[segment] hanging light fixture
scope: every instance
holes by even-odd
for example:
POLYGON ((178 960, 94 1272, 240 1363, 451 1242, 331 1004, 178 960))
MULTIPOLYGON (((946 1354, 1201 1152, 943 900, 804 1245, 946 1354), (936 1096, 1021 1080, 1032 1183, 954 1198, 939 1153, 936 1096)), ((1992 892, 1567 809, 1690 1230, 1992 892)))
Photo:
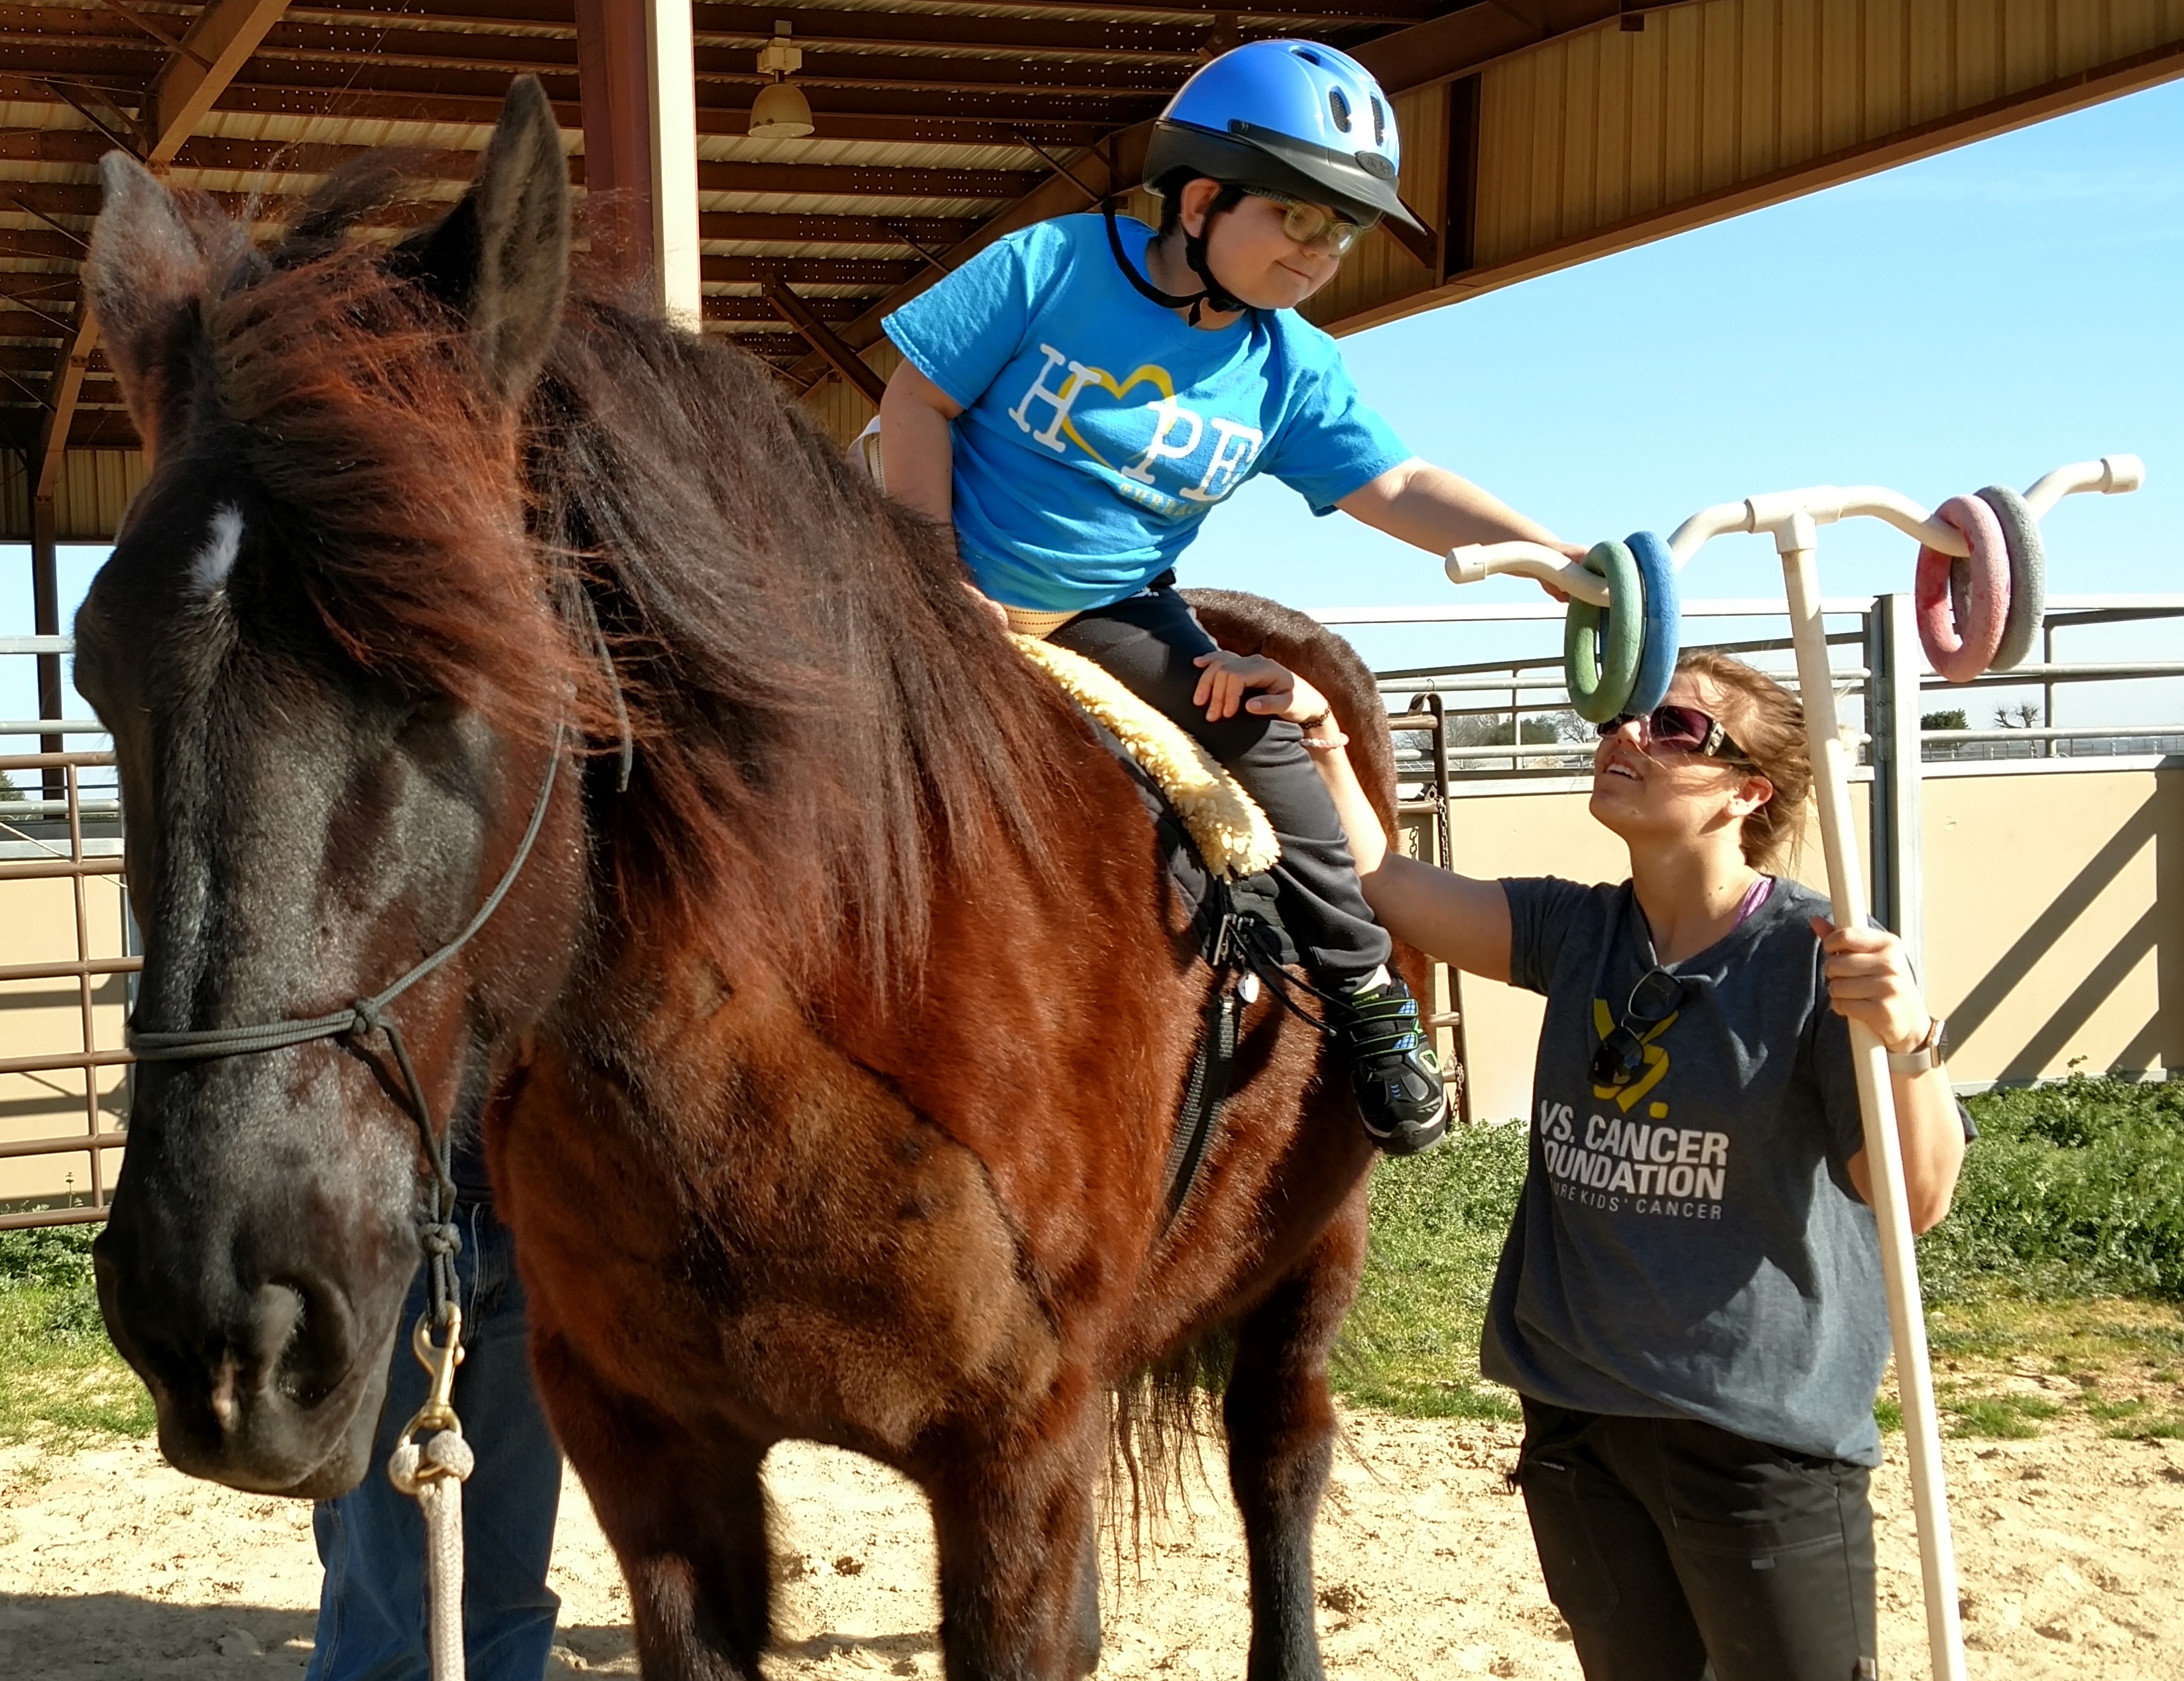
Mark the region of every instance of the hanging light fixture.
POLYGON ((814 131, 813 116, 806 97, 786 78, 801 67, 802 52, 792 43, 790 21, 777 19, 775 36, 757 56, 757 69, 772 76, 772 81, 759 92, 751 109, 747 134, 755 138, 789 139, 807 136, 814 131))

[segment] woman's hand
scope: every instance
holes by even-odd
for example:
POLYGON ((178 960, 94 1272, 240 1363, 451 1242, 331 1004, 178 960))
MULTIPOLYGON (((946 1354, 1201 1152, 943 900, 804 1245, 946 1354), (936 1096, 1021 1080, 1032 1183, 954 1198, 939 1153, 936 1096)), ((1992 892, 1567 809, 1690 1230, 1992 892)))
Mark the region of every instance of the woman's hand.
POLYGON ((1825 955, 1824 971, 1834 1013, 1868 1027, 1890 1053, 1908 1052, 1924 1041, 1932 1020, 1911 972, 1902 941, 1892 932, 1872 927, 1836 928, 1826 918, 1814 916, 1810 922, 1825 955))
POLYGON ((1196 658, 1201 673, 1192 703, 1205 707, 1206 720, 1217 722, 1245 710, 1256 715, 1284 719, 1301 724, 1314 724, 1328 716, 1330 704, 1313 686, 1282 665, 1264 656, 1245 656, 1222 649, 1196 658))

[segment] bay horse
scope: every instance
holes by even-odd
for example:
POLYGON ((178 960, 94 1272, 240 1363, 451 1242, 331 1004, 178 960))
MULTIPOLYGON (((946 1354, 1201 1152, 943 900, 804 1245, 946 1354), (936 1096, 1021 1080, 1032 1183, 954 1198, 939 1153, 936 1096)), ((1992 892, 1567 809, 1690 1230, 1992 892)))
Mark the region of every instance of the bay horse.
MULTIPOLYGON (((389 248, 353 233, 403 191, 393 164, 334 177, 269 242, 114 153, 87 269, 94 309, 153 465, 76 621, 78 683, 113 734, 127 820, 127 879, 145 938, 135 1030, 195 1033, 341 1011, 449 940, 536 834, 492 921, 394 1005, 427 1113, 482 1127, 498 1210, 515 1235, 541 1398, 627 1576, 643 1671, 653 1678, 755 1678, 769 1639, 770 1574, 760 1461, 783 1438, 833 1443, 900 1468, 928 1495, 938 1535, 944 1667, 957 1679, 1079 1676, 1098 1656, 1096 1512, 1117 1393, 1134 1372, 1218 1338, 1230 1482, 1249 1541, 1252 1678, 1318 1677, 1311 1540, 1335 1430, 1326 1364, 1363 1263, 1369 1150, 1345 1080, 1313 1032, 1262 999, 1245 1018, 1230 1102, 1181 1219, 1167 1227, 1162 1175, 1211 982, 1132 781, 968 597, 948 535, 879 494, 755 360, 571 279, 570 190, 550 106, 528 79, 513 89, 472 184, 451 211, 389 248)), ((326 1498, 360 1479, 411 1275, 425 1166, 407 1094, 379 1038, 359 1033, 257 1053, 139 1065, 125 1159, 95 1263, 110 1335, 155 1399, 162 1450, 177 1468, 248 1490, 326 1498)), ((1348 648, 1296 614, 1230 596, 1203 610, 1217 636, 1292 663, 1332 697, 1389 819, 1394 762, 1370 676, 1348 648)))

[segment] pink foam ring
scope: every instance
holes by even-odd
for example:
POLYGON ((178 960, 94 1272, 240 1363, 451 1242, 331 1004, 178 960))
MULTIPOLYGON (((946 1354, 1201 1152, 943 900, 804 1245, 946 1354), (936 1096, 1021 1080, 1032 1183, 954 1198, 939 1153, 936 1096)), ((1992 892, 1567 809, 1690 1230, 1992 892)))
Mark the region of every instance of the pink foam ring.
POLYGON ((1985 672, 2000 644, 2009 605, 2009 571, 2006 543, 1992 509, 1976 497, 1957 496, 1936 509, 1935 515, 1964 536, 1971 554, 1961 559, 1922 546, 1917 559, 1914 598, 1921 645, 1934 670, 1950 683, 1966 683, 1985 672))

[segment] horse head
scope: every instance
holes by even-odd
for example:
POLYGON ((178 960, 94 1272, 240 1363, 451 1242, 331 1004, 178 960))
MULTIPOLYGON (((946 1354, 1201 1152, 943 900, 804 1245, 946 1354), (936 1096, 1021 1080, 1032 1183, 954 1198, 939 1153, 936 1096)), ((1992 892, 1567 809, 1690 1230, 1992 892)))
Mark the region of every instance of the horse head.
MULTIPOLYGON (((570 233, 565 166, 545 96, 529 81, 515 88, 471 189, 447 216, 388 251, 343 236, 370 195, 352 180, 323 191, 272 248, 116 153, 104 162, 106 199, 87 264, 94 308, 153 467, 76 621, 78 684, 113 735, 126 811, 129 891, 145 938, 133 1030, 169 1037, 317 1016, 377 994, 464 929, 515 859, 536 802, 545 819, 504 904, 472 939, 390 1005, 437 1123, 475 1115, 520 1037, 560 989, 571 961, 585 870, 575 777, 542 796, 586 678, 525 525, 521 414, 560 320, 570 233)), ((125 1163, 94 1260, 110 1335, 155 1398, 163 1451, 181 1469, 251 1490, 320 1497, 344 1490, 362 1476, 406 1290, 418 1262, 417 1215, 427 1176, 407 1085, 382 1036, 355 1033, 265 1051, 144 1062, 136 1070, 125 1163)))

